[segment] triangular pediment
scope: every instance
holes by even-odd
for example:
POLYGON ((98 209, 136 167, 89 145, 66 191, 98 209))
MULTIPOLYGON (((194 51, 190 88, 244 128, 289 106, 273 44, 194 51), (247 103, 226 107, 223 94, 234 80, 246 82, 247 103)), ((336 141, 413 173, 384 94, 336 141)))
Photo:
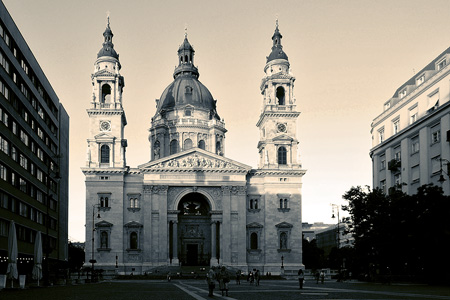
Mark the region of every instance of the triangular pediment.
POLYGON ((133 228, 140 228, 144 226, 138 222, 134 221, 131 221, 129 222, 125 224, 124 223, 124 227, 133 228))
POLYGON ((255 222, 253 222, 249 224, 245 227, 250 228, 263 228, 263 225, 259 223, 255 222))
POLYGON ((102 69, 97 72, 92 75, 94 76, 115 76, 116 74, 106 69, 102 69))
POLYGON ((198 148, 194 148, 181 152, 137 166, 144 172, 159 171, 180 171, 185 172, 190 170, 195 171, 201 170, 206 171, 232 171, 247 172, 251 170, 250 166, 238 162, 205 150, 198 148))
POLYGON ((280 135, 276 137, 275 137, 271 140, 276 141, 292 141, 293 139, 293 138, 285 134, 281 134, 283 135, 280 135))
POLYGON ((286 222, 282 222, 280 223, 276 225, 274 225, 278 228, 291 228, 294 226, 291 224, 286 222))
POLYGON ((113 225, 113 224, 109 222, 102 220, 104 221, 101 221, 95 224, 96 227, 112 227, 113 225))
POLYGON ((115 138, 114 136, 108 133, 102 132, 104 133, 101 133, 93 137, 97 140, 110 140, 115 138))

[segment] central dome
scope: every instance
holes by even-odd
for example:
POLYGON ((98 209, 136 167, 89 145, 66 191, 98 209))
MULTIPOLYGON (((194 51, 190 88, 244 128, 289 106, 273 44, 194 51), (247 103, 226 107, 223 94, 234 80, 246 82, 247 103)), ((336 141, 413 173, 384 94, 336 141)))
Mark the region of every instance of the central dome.
POLYGON ((220 120, 216 110, 216 102, 210 92, 198 79, 199 75, 198 70, 194 65, 193 60, 195 51, 185 36, 185 38, 178 50, 179 64, 175 69, 174 74, 174 81, 165 89, 160 98, 157 107, 156 115, 165 113, 170 111, 182 109, 187 106, 191 106, 196 110, 202 110, 209 114, 209 119, 215 119, 220 120))
POLYGON ((160 98, 157 109, 157 113, 161 113, 161 111, 167 111, 191 105, 197 109, 201 109, 210 112, 213 118, 220 119, 216 111, 216 104, 209 90, 196 78, 188 75, 183 75, 177 77, 163 92, 160 98))

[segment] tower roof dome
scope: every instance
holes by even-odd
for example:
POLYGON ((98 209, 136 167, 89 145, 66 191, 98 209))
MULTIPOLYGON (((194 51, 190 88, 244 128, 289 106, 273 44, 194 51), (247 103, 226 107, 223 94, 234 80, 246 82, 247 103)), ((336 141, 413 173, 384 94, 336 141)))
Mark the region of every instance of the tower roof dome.
POLYGON ((119 55, 114 49, 114 45, 112 42, 113 34, 111 28, 110 29, 109 16, 108 19, 107 26, 103 34, 104 38, 104 41, 102 47, 98 53, 96 58, 105 57, 103 56, 109 57, 107 56, 112 57, 118 59, 119 59, 119 55))
POLYGON ((272 50, 268 57, 267 58, 267 63, 268 63, 273 60, 280 59, 288 60, 288 57, 284 51, 283 51, 281 43, 282 36, 278 28, 278 19, 276 22, 276 28, 274 33, 272 37, 273 43, 272 50))

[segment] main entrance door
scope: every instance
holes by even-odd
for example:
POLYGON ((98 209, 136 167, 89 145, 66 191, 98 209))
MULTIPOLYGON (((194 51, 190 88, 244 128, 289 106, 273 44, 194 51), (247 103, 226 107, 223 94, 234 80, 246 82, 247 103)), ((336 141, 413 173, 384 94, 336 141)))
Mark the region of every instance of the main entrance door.
POLYGON ((178 205, 178 209, 180 212, 178 216, 178 249, 179 253, 178 257, 182 265, 208 265, 211 257, 211 227, 210 206, 205 196, 199 193, 190 193, 183 197, 178 205))

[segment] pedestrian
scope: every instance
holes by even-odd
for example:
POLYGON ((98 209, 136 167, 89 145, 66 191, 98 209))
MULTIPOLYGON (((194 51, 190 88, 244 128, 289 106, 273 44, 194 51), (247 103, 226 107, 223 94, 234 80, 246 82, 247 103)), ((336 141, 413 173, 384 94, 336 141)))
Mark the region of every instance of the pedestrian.
POLYGON ((239 285, 240 285, 240 282, 241 272, 242 271, 238 270, 236 272, 236 284, 239 285))
POLYGON ((228 284, 230 280, 229 277, 228 273, 224 265, 222 267, 219 273, 218 279, 219 283, 219 287, 223 297, 224 295, 224 290, 228 298, 228 284))
POLYGON ((215 281, 216 277, 213 268, 212 269, 211 267, 206 276, 207 276, 207 280, 208 288, 209 291, 208 296, 211 297, 213 296, 213 292, 215 287, 215 281))
POLYGON ((253 285, 254 280, 254 276, 252 271, 250 271, 248 275, 247 281, 251 282, 250 283, 250 285, 253 285))
POLYGON ((167 279, 169 283, 171 280, 171 274, 169 271, 167 274, 167 279))
POLYGON ((316 283, 317 285, 319 283, 320 275, 319 271, 316 271, 315 275, 316 283))
POLYGON ((325 275, 325 274, 322 270, 320 273, 320 278, 322 285, 324 283, 325 275))
POLYGON ((299 269, 298 274, 299 288, 302 289, 303 289, 304 275, 303 270, 301 269, 299 269))
POLYGON ((259 270, 256 270, 255 273, 255 277, 254 275, 255 279, 255 282, 256 286, 259 286, 260 276, 259 270))

